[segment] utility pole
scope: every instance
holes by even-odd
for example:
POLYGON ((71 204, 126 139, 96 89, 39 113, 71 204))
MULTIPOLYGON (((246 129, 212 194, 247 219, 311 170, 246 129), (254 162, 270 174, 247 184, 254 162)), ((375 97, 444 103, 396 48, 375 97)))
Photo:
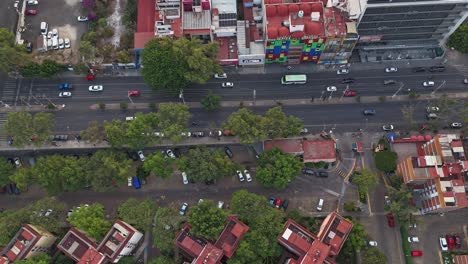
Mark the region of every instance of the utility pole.
POLYGON ((431 96, 434 96, 436 92, 446 84, 446 83, 445 79, 442 83, 443 84, 440 84, 436 89, 435 88, 433 92, 431 92, 431 96))

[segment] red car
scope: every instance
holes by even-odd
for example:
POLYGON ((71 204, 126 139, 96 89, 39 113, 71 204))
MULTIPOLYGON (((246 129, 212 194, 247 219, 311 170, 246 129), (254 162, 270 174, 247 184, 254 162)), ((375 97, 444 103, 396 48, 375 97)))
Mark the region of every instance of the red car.
POLYGON ((32 10, 28 9, 26 10, 25 11, 25 15, 36 15, 37 14, 37 10, 32 10))
POLYGON ((86 76, 86 80, 91 81, 95 80, 95 76, 91 74, 87 74, 86 76))
POLYGON ((393 214, 391 213, 390 213, 386 214, 386 215, 388 222, 389 227, 393 227, 391 228, 395 227, 395 223, 393 214))
POLYGON ((423 251, 419 250, 413 250, 412 252, 411 250, 411 255, 412 257, 416 257, 423 256, 423 251))
POLYGON ((281 200, 278 198, 276 198, 274 202, 274 204, 276 208, 280 208, 281 206, 281 200))
POLYGON ((141 93, 137 90, 129 90, 128 92, 128 96, 130 97, 139 96, 140 94, 141 93))
POLYGON ((449 250, 450 249, 454 249, 455 247, 455 238, 454 240, 453 236, 449 235, 446 235, 446 238, 449 250))
POLYGON ((344 93, 344 97, 353 97, 357 95, 357 91, 353 90, 346 90, 344 93))

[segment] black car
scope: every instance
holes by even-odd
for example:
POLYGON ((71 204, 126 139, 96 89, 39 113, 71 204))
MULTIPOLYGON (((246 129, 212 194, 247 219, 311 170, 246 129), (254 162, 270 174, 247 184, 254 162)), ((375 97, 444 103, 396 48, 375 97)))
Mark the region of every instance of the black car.
POLYGON ((394 80, 384 80, 384 85, 389 85, 394 84, 397 82, 394 80))
POLYGON ((134 161, 138 161, 139 159, 138 154, 135 152, 131 151, 127 151, 127 156, 134 161))
POLYGON ((224 149, 227 156, 232 159, 233 157, 233 153, 229 147, 227 145, 224 149))
POLYGON ((346 78, 342 80, 342 83, 347 84, 348 83, 352 83, 356 80, 353 78, 346 78))
POLYGON ((313 169, 309 168, 303 168, 302 171, 303 174, 310 175, 314 176, 315 175, 315 171, 313 169))
POLYGON ((32 53, 33 49, 33 44, 31 42, 27 42, 25 46, 28 53, 32 53))
POLYGON ((429 71, 432 72, 441 72, 445 71, 446 68, 443 66, 433 66, 429 68, 429 71))
POLYGON ((289 202, 286 198, 284 201, 283 199, 282 207, 285 211, 286 210, 289 204, 289 202))
POLYGON ((423 67, 415 67, 417 68, 413 68, 412 71, 413 73, 420 72, 424 72, 427 70, 423 67))
POLYGON ((322 171, 321 170, 318 174, 318 177, 324 177, 324 178, 328 177, 328 172, 322 171))
POLYGON ((367 109, 363 111, 363 114, 366 115, 375 115, 376 113, 377 112, 373 109, 367 109))

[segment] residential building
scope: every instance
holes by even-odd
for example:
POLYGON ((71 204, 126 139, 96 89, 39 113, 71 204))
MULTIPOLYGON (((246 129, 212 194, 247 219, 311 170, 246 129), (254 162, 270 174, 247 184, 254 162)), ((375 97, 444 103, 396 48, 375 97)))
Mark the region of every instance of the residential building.
POLYGON ((297 156, 302 156, 304 163, 311 162, 315 163, 322 162, 331 163, 335 162, 337 158, 336 149, 336 142, 332 139, 309 140, 299 139, 271 139, 263 141, 263 151, 269 150, 273 148, 279 148, 282 152, 291 154, 297 156))
POLYGON ((344 218, 335 212, 331 212, 324 220, 317 235, 313 234, 308 230, 291 219, 286 222, 283 230, 277 238, 279 243, 289 251, 294 257, 286 257, 285 262, 283 263, 294 264, 309 264, 332 263, 337 263, 333 260, 339 253, 353 226, 352 222, 344 218))
POLYGON ((27 224, 20 228, 19 230, 12 239, 3 249, 0 253, 0 264, 6 263, 10 263, 18 260, 27 259, 32 257, 40 253, 47 253, 57 238, 54 235, 42 228, 28 224, 27 224))
POLYGON ((468 170, 468 162, 465 158, 462 142, 459 136, 455 134, 438 134, 434 138, 421 136, 397 140, 393 141, 392 147, 398 154, 397 174, 401 176, 404 182, 413 189, 413 201, 421 214, 446 212, 457 209, 468 207, 468 199, 465 191, 466 183, 464 179, 464 175, 468 170))
POLYGON ((358 22, 358 31, 360 36, 359 43, 357 47, 360 53, 362 61, 388 61, 404 59, 415 59, 428 57, 433 58, 441 56, 444 53, 440 47, 445 43, 448 38, 468 16, 468 0, 395 0, 391 1, 385 0, 364 0, 359 10, 356 10, 358 22))
POLYGON ((130 225, 120 220, 117 220, 106 235, 99 245, 92 239, 79 230, 73 227, 66 233, 64 237, 57 246, 57 248, 76 262, 80 264, 98 264, 111 262, 112 263, 117 263, 122 257, 131 255, 144 235, 130 225))
POLYGON ((181 253, 188 259, 192 260, 191 264, 215 264, 224 263, 223 260, 231 258, 237 249, 244 236, 250 228, 234 216, 232 215, 226 219, 225 227, 217 240, 214 244, 202 238, 198 238, 191 235, 190 232, 191 226, 187 223, 184 224, 181 230, 177 235, 174 241, 175 245, 179 248, 181 253))

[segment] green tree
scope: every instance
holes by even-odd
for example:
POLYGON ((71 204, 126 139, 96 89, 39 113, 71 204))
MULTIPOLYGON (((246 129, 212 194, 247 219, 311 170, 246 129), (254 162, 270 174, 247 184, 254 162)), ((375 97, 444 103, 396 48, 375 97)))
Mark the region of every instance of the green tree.
POLYGON ((394 172, 396 169, 397 153, 390 151, 380 151, 375 154, 374 158, 375 160, 375 164, 377 168, 378 169, 384 172, 389 173, 394 172))
POLYGON ((110 122, 104 122, 104 128, 109 144, 114 147, 121 147, 125 145, 127 141, 126 130, 127 124, 122 122, 122 121, 115 119, 110 122))
POLYGON ((84 41, 80 41, 79 50, 80 56, 86 61, 88 61, 95 58, 96 49, 92 43, 88 41, 82 40, 84 41))
POLYGON ((26 54, 24 46, 15 44, 15 36, 9 29, 5 28, 0 28, 0 71, 7 73, 18 69, 32 62, 30 56, 26 54))
POLYGON ((303 164, 299 159, 291 155, 282 153, 280 149, 274 147, 274 149, 263 152, 260 156, 258 160, 257 174, 256 175, 259 182, 263 185, 267 187, 273 187, 277 189, 284 189, 298 174, 302 168, 303 164))
POLYGON ((391 212, 393 213, 400 223, 401 225, 405 225, 410 222, 410 218, 412 213, 416 211, 416 209, 410 202, 412 198, 412 190, 408 188, 404 183, 400 188, 396 190, 394 189, 390 189, 390 198, 391 202, 389 207, 391 212))
POLYGON ((176 264, 176 261, 173 259, 169 257, 165 256, 160 256, 150 261, 149 264, 176 264))
POLYGON ((133 256, 126 256, 122 257, 121 259, 119 259, 118 263, 121 264, 135 264, 135 260, 133 256))
POLYGON ((250 144, 255 142, 264 140, 266 138, 266 134, 261 126, 262 117, 256 114, 252 111, 245 108, 242 108, 237 111, 233 113, 229 116, 224 128, 232 131, 232 133, 239 137, 241 143, 246 144, 250 144))
POLYGON ((192 208, 188 216, 188 221, 192 226, 191 233, 196 236, 202 237, 213 241, 217 238, 224 228, 224 224, 227 216, 227 213, 223 210, 218 208, 214 202, 210 200, 205 200, 192 208))
POLYGON ((468 24, 461 24, 457 29, 449 38, 447 45, 448 47, 452 47, 463 53, 468 53, 468 24))
POLYGON ((370 247, 364 251, 362 255, 362 264, 376 264, 374 263, 386 264, 387 262, 387 257, 376 247, 370 247))
POLYGON ((148 172, 152 172, 155 175, 162 178, 166 178, 170 177, 173 173, 173 171, 174 159, 168 158, 163 155, 159 152, 157 152, 147 157, 143 165, 144 170, 148 172))
POLYGON ((131 166, 131 160, 127 159, 124 153, 111 150, 99 150, 91 157, 87 165, 88 176, 90 180, 93 190, 98 191, 107 191, 117 186, 115 185, 122 185, 127 182, 128 175, 132 174, 130 170, 131 166))
POLYGON ((377 186, 378 182, 378 179, 376 174, 370 170, 368 169, 362 169, 360 173, 355 175, 352 179, 352 182, 358 186, 359 191, 363 193, 367 193, 377 186))
POLYGON ((50 256, 48 254, 44 253, 39 253, 31 258, 19 260, 15 261, 15 263, 22 264, 48 264, 52 262, 52 260, 50 256))
POLYGON ((79 209, 75 207, 70 215, 68 219, 71 225, 83 231, 89 236, 97 241, 101 240, 107 232, 111 226, 110 222, 104 219, 105 213, 104 208, 101 204, 95 203, 88 206, 82 204, 79 209))
POLYGON ((54 264, 74 264, 74 261, 67 256, 62 253, 58 255, 55 259, 55 260, 54 264))
POLYGON ((23 166, 15 170, 14 174, 10 177, 11 181, 16 183, 17 188, 21 191, 26 191, 29 187, 31 185, 36 181, 35 174, 34 175, 32 168, 23 166))
POLYGON ((40 76, 46 78, 52 77, 61 71, 62 71, 62 67, 57 62, 50 60, 44 60, 40 66, 40 76))
POLYGON ((125 126, 126 128, 125 135, 126 133, 126 144, 133 149, 140 149, 145 147, 150 146, 157 142, 158 137, 154 136, 154 132, 157 127, 158 121, 158 116, 154 113, 143 114, 143 113, 135 113, 135 119, 130 122, 125 126))
POLYGON ((96 121, 91 121, 86 129, 80 132, 80 133, 82 140, 88 141, 91 143, 97 143, 101 142, 106 138, 106 134, 103 126, 100 126, 98 122, 96 121))
POLYGON ((142 72, 145 82, 155 90, 167 90, 174 93, 178 93, 187 86, 190 82, 201 83, 206 82, 213 73, 220 71, 219 66, 216 61, 217 47, 215 43, 205 44, 202 45, 200 41, 195 39, 177 38, 178 39, 166 38, 157 38, 150 41, 146 44, 141 56, 144 67, 142 72))
POLYGON ((160 207, 156 211, 153 230, 154 244, 159 250, 163 255, 172 255, 174 250, 174 246, 173 242, 175 235, 176 230, 179 226, 179 222, 182 220, 175 208, 171 208, 160 207))
MULTIPOLYGON (((130 52, 127 50, 120 50, 122 51, 118 51, 116 55, 117 57, 117 61, 121 63, 130 63, 131 61, 130 56, 130 52)), ((133 1, 135 0, 131 0, 133 1)))
POLYGON ((366 242, 365 238, 367 237, 367 234, 364 228, 360 223, 354 221, 353 226, 353 227, 349 235, 347 240, 348 240, 354 250, 354 251, 359 252, 362 248, 366 246, 366 242))
POLYGON ((52 133, 52 129, 54 125, 53 114, 49 113, 40 112, 40 113, 35 114, 33 118, 34 139, 33 144, 37 146, 41 146, 42 145, 49 140, 50 133, 51 135, 52 133))
POLYGON ((138 9, 137 8, 137 0, 128 0, 125 7, 124 14, 122 18, 123 23, 126 27, 128 31, 129 30, 135 29, 136 24, 137 20, 138 9))
POLYGON ((151 224, 154 206, 155 204, 148 199, 144 201, 139 201, 133 198, 129 198, 128 200, 121 204, 118 208, 118 217, 127 223, 128 223, 140 231, 145 230, 149 228, 151 224))
POLYGON ((201 104, 205 110, 210 111, 214 111, 219 109, 221 105, 221 96, 215 94, 211 91, 201 99, 201 104))
POLYGON ((49 113, 38 113, 33 116, 33 115, 27 112, 11 112, 7 114, 7 120, 4 127, 7 133, 12 136, 13 140, 13 146, 17 147, 21 147, 26 145, 30 143, 32 138, 33 139, 32 143, 38 147, 48 140, 48 138, 51 133, 54 122, 53 121, 53 115, 49 113))
POLYGON ((63 224, 62 220, 65 212, 66 204, 58 200, 54 197, 46 197, 23 209, 29 212, 29 219, 28 223, 32 224, 32 225, 41 227, 50 232, 57 234, 62 231, 63 224))
POLYGON ((4 245, 8 244, 13 237, 24 224, 28 223, 29 219, 29 213, 24 210, 6 210, 0 214, 0 245, 4 245))
POLYGON ((232 175, 235 173, 235 165, 226 155, 219 150, 215 149, 209 149, 204 146, 200 146, 189 150, 187 154, 178 160, 178 164, 179 170, 186 172, 189 179, 198 182, 204 182, 215 181, 225 176, 232 175))
POLYGON ((292 116, 288 116, 282 111, 282 107, 278 106, 269 109, 265 114, 261 121, 261 126, 265 133, 269 135, 272 138, 281 138, 299 135, 304 126, 302 122, 299 118, 292 116))
POLYGON ((20 69, 20 73, 23 77, 30 78, 40 76, 41 72, 41 65, 35 62, 30 62, 20 69))
POLYGON ((187 105, 175 103, 159 103, 159 109, 156 115, 158 122, 158 127, 165 135, 165 137, 169 138, 173 142, 178 143, 181 139, 181 133, 188 127, 188 122, 192 116, 190 113, 187 105))
POLYGON ((4 158, 0 160, 0 186, 4 186, 10 182, 10 177, 12 177, 14 173, 14 168, 12 164, 5 159, 4 158))

